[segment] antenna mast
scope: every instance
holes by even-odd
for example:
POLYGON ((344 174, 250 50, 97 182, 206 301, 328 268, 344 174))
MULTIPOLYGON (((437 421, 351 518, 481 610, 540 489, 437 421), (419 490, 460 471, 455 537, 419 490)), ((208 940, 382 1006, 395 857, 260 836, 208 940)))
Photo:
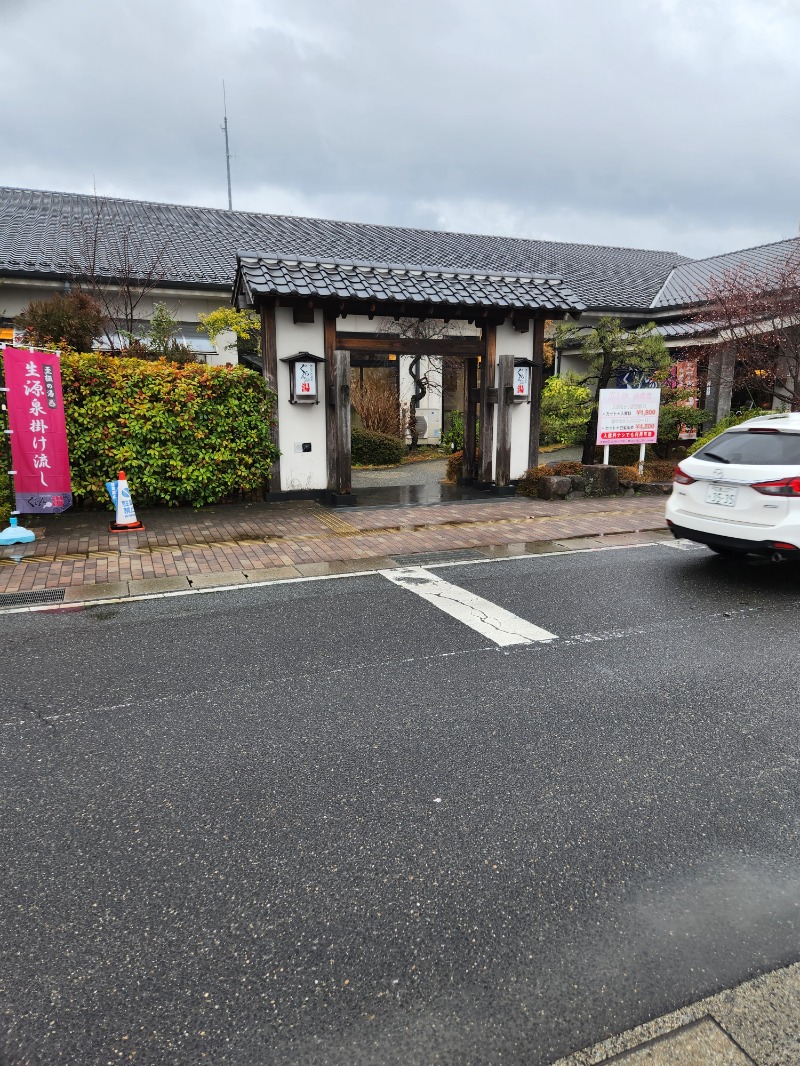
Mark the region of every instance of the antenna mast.
POLYGON ((230 159, 227 112, 225 88, 225 83, 223 79, 224 124, 220 127, 224 131, 227 175, 228 210, 232 212, 232 199, 231 182, 230 159))

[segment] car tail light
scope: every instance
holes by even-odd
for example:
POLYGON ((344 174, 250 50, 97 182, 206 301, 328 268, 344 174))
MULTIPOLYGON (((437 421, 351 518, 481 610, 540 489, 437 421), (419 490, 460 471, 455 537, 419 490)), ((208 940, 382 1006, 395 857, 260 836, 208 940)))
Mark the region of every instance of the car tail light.
POLYGON ((675 467, 673 474, 673 481, 679 484, 688 485, 695 483, 696 479, 695 479, 682 470, 682 469, 679 465, 675 467))
POLYGON ((767 495, 787 497, 800 497, 800 476, 795 476, 766 482, 753 484, 752 488, 759 493, 767 495))

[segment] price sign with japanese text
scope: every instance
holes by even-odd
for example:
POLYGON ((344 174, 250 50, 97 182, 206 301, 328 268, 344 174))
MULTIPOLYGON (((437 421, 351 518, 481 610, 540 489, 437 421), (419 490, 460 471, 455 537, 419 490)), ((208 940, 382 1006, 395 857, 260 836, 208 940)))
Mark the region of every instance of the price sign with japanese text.
POLYGON ((658 435, 658 424, 660 401, 660 388, 643 388, 639 389, 604 389, 600 391, 596 443, 600 445, 656 443, 658 435))
POLYGON ((6 347, 3 352, 12 459, 17 510, 24 513, 59 513, 70 507, 72 502, 70 473, 59 356, 55 353, 10 347, 6 347))

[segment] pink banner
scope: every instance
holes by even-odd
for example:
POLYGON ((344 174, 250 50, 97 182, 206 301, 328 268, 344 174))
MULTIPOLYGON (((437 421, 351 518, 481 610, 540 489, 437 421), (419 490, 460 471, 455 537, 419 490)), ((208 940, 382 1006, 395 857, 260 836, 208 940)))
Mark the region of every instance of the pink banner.
POLYGON ((17 510, 22 513, 51 513, 65 511, 72 503, 70 472, 59 355, 55 353, 10 347, 5 347, 3 354, 13 468, 17 510))

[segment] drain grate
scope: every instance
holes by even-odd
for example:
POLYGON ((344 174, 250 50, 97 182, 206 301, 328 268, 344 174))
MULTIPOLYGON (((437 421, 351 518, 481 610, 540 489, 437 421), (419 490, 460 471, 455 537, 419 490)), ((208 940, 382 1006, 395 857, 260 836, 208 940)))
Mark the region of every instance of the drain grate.
POLYGON ((27 591, 0 595, 0 607, 9 606, 19 606, 36 604, 59 603, 64 600, 66 589, 62 588, 27 591))

